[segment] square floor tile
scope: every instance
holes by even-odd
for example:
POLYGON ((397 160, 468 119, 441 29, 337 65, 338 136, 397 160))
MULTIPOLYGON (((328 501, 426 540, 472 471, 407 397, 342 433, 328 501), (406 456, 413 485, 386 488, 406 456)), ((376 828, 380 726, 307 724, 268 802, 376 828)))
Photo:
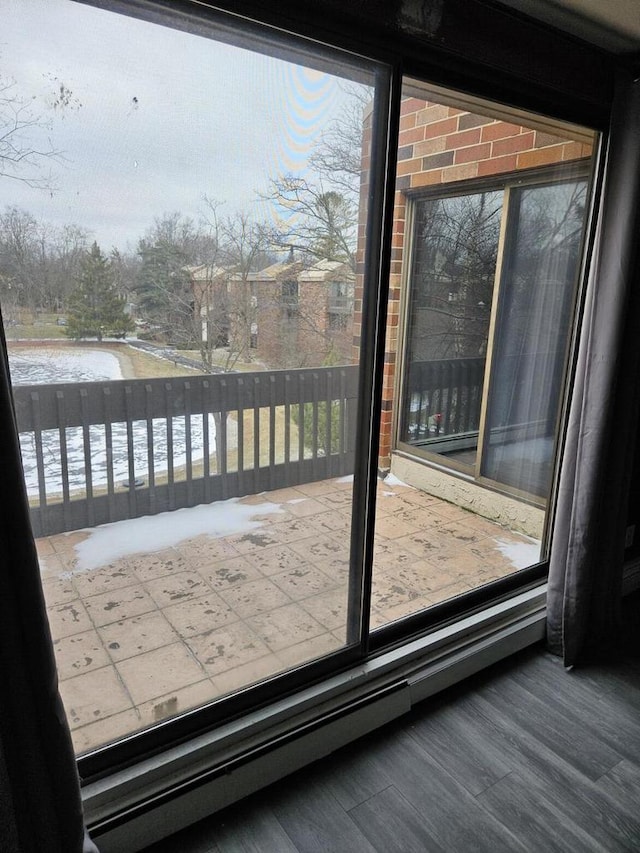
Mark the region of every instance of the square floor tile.
POLYGON ((325 633, 291 646, 285 648, 278 652, 278 656, 282 662, 283 667, 287 668, 306 663, 338 650, 344 645, 331 633, 325 633))
POLYGON ((77 755, 90 751, 119 739, 140 729, 141 723, 138 713, 133 708, 106 717, 76 728, 72 729, 71 733, 74 749, 77 755))
POLYGON ((75 600, 56 605, 48 608, 47 613, 53 640, 90 630, 93 626, 92 622, 88 615, 86 608, 80 599, 75 600))
POLYGON ((93 624, 98 627, 129 618, 154 610, 156 606, 153 600, 141 585, 131 585, 86 598, 84 602, 93 624))
POLYGON ((297 485, 296 490, 304 495, 315 497, 322 495, 331 494, 337 489, 333 480, 322 480, 320 481, 297 485))
POLYGON ((451 548, 448 550, 443 550, 434 554, 429 557, 429 562, 433 565, 437 572, 448 572, 452 576, 452 580, 471 577, 481 572, 486 566, 485 561, 477 555, 473 553, 465 548, 451 548))
POLYGON ((251 562, 252 566, 258 569, 263 575, 270 576, 288 570, 294 569, 304 564, 304 559, 298 554, 286 545, 276 545, 251 554, 251 562))
POLYGON ((285 506, 286 510, 294 516, 300 518, 318 515, 327 512, 328 509, 337 506, 342 506, 347 502, 343 501, 337 501, 334 503, 326 503, 332 495, 315 498, 301 496, 303 497, 288 502, 285 506))
POLYGON ((214 564, 205 566, 199 566, 198 571, 214 591, 218 592, 232 588, 250 581, 262 579, 263 575, 255 564, 259 561, 258 557, 249 558, 236 556, 237 557, 225 559, 214 564))
POLYGON ((318 497, 318 501, 324 505, 329 510, 344 512, 350 512, 353 499, 352 489, 345 489, 343 490, 335 491, 318 497))
POLYGON ((374 574, 372 588, 372 606, 379 610, 386 610, 419 597, 417 593, 395 577, 389 576, 385 576, 381 577, 374 574))
POLYGON ((133 617, 101 627, 98 632, 112 660, 116 662, 178 641, 178 636, 161 612, 153 611, 142 615, 133 617))
POLYGON ((271 533, 274 525, 270 525, 265 529, 258 529, 248 532, 234 535, 228 538, 228 540, 239 554, 248 555, 270 546, 280 544, 279 540, 271 533))
POLYGON ((212 679, 220 695, 225 695, 269 678, 281 672, 285 667, 280 659, 275 654, 269 653, 247 663, 239 665, 215 675, 212 679))
POLYGON ((337 587, 307 598, 299 602, 300 606, 313 617, 316 621, 329 630, 333 631, 346 625, 348 601, 348 590, 346 585, 337 587))
POLYGON ((397 514, 390 514, 376 519, 375 528, 375 535, 380 538, 387 539, 397 539, 420 531, 420 526, 401 519, 397 514))
POLYGON ((55 640, 53 644, 59 678, 64 680, 88 671, 109 665, 111 661, 98 634, 94 629, 55 640))
POLYGON ((50 577, 43 577, 41 581, 45 600, 47 607, 52 607, 60 604, 64 604, 77 599, 79 594, 70 578, 50 577))
POLYGON ((324 534, 307 538, 303 540, 290 543, 290 547, 307 561, 321 566, 323 562, 338 559, 349 562, 349 542, 345 542, 343 536, 342 540, 337 537, 324 534))
POLYGON ((82 598, 88 597, 122 587, 138 583, 135 575, 123 560, 117 565, 108 565, 94 570, 75 570, 73 574, 73 581, 82 598))
POLYGON ((68 561, 54 552, 45 556, 39 556, 38 561, 41 577, 44 579, 64 579, 70 576, 71 570, 68 561))
POLYGON ((438 534, 446 536, 463 545, 469 546, 481 540, 484 536, 472 527, 455 520, 447 519, 444 523, 438 526, 438 534))
POLYGON ((144 586, 159 607, 164 607, 201 596, 211 591, 209 586, 204 579, 197 571, 189 570, 147 581, 144 586))
POLYGON ((194 654, 209 674, 215 676, 228 670, 234 669, 269 654, 270 650, 248 625, 243 622, 237 622, 192 638, 187 641, 194 654))
POLYGON ((337 582, 318 568, 310 564, 303 564, 298 567, 281 573, 270 576, 271 581, 275 584, 293 601, 298 601, 336 586, 337 582))
POLYGON ((132 571, 139 580, 143 582, 156 579, 164 576, 181 572, 191 568, 190 561, 175 548, 168 548, 163 550, 143 555, 139 555, 129 558, 129 563, 132 571))
POLYGON ((186 638, 212 630, 237 620, 238 616, 226 602, 216 593, 212 593, 164 608, 162 612, 164 617, 168 620, 180 636, 186 638))
POLYGON ((262 579, 245 583, 227 590, 220 590, 220 595, 239 617, 243 619, 262 612, 271 610, 282 605, 291 602, 289 596, 270 580, 262 579))
POLYGON ((309 536, 317 534, 317 519, 323 516, 314 517, 293 518, 272 524, 269 529, 269 536, 277 541, 278 544, 285 544, 303 539, 309 536))
POLYGON ((59 685, 60 691, 71 729, 75 728, 132 708, 132 701, 113 666, 107 666, 66 679, 61 680, 59 685))
POLYGON ((202 681, 206 674, 184 644, 179 642, 132 657, 117 663, 115 667, 136 705, 161 697, 173 691, 202 681))
POLYGON ((372 627, 379 627, 394 622, 407 616, 412 615, 433 606, 433 601, 428 597, 424 596, 420 596, 397 604, 391 607, 382 609, 376 611, 376 619, 372 621, 372 627))
POLYGON ((239 555, 228 537, 218 537, 204 535, 181 542, 176 547, 177 552, 186 560, 199 566, 206 565, 225 559, 235 557, 239 555))
POLYGON ((277 652, 308 639, 318 636, 326 632, 325 628, 300 606, 296 604, 290 604, 249 618, 245 621, 267 645, 272 651, 277 652))
POLYGON ((346 508, 341 511, 336 510, 332 510, 312 518, 313 525, 317 531, 324 532, 334 533, 338 532, 348 538, 350 534, 352 519, 352 515, 351 508, 346 508))

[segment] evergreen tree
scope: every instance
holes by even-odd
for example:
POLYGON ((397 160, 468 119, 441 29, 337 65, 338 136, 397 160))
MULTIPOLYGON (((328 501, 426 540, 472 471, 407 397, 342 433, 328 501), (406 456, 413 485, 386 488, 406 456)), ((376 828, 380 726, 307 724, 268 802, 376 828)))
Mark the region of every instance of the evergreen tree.
POLYGON ((186 267, 190 260, 181 247, 163 239, 158 239, 152 243, 143 239, 139 243, 138 253, 141 261, 134 287, 137 294, 137 305, 142 316, 156 325, 160 333, 176 343, 187 343, 193 339, 193 297, 190 277, 186 267))
POLYGON ((65 331, 66 335, 77 340, 86 337, 96 337, 100 342, 104 336, 123 337, 134 329, 132 320, 125 312, 125 302, 117 293, 112 269, 108 259, 103 256, 95 241, 90 250, 82 260, 76 286, 69 300, 68 307, 68 324, 65 331))

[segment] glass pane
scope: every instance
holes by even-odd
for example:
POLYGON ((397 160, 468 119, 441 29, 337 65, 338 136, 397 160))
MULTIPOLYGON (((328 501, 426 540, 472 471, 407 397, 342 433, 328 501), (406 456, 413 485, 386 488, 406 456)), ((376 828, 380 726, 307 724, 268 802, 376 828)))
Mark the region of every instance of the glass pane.
POLYGON ((513 189, 509 203, 509 218, 512 224, 505 244, 500 306, 494 346, 492 375, 487 410, 487 444, 481 473, 492 479, 543 498, 547 496, 551 483, 554 448, 567 349, 571 328, 571 314, 580 259, 580 251, 587 191, 586 180, 544 186, 513 189))
POLYGON ((400 440, 447 456, 467 465, 475 464, 477 439, 502 210, 502 191, 494 191, 417 202, 408 316, 403 418, 400 430, 400 440))
POLYGON ((456 93, 429 89, 429 85, 406 79, 401 105, 379 468, 388 475, 380 482, 376 510, 371 618, 373 629, 499 581, 540 562, 568 348, 571 333, 583 231, 589 200, 588 182, 594 139, 593 132, 456 93))
POLYGON ((347 647, 349 600, 360 601, 359 590, 350 590, 350 540, 359 350, 353 341, 357 225, 367 216, 360 166, 364 120, 372 112, 374 68, 302 46, 251 49, 230 43, 167 28, 66 0, 32 0, 3 9, 0 175, 5 206, 0 212, 0 285, 27 488, 60 676, 60 688, 79 753, 347 647))

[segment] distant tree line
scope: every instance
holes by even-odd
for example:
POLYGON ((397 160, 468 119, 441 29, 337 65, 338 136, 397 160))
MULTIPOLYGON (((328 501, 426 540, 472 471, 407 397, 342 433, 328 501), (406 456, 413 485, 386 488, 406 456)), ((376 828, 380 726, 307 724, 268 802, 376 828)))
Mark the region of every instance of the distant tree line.
MULTIPOLYGON (((184 347, 198 347, 204 364, 211 365, 212 351, 234 329, 235 358, 248 349, 255 320, 255 302, 249 282, 251 274, 287 257, 306 267, 323 258, 345 262, 354 270, 358 216, 362 112, 368 95, 362 86, 349 89, 348 106, 324 134, 312 157, 307 178, 284 173, 270 180, 267 191, 260 196, 276 214, 267 223, 241 211, 225 215, 224 204, 205 195, 197 220, 180 212, 163 213, 155 219, 133 250, 121 251, 98 246, 89 230, 75 223, 59 228, 37 220, 30 212, 11 205, 0 212, 0 296, 6 321, 19 323, 47 314, 64 315, 67 335, 76 338, 128 335, 138 318, 147 335, 184 347), (212 271, 224 269, 233 280, 233 295, 209 281, 204 287, 217 292, 195 292, 190 270, 203 265, 212 271), (210 333, 203 336, 203 320, 210 333)), ((0 80, 0 183, 16 179, 49 191, 54 183, 47 166, 60 155, 51 145, 40 148, 34 140, 46 124, 16 93, 12 82, 0 80)), ((57 80, 53 109, 75 109, 81 106, 63 83, 57 80)))

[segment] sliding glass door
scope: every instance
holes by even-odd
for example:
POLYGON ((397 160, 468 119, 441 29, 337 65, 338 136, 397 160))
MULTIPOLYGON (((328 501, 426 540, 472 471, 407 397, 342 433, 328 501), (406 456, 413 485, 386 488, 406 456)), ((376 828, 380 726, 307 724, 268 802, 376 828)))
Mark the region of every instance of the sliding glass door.
POLYGON ((543 501, 550 488, 556 435, 581 252, 588 181, 575 166, 554 167, 559 179, 551 181, 540 175, 514 180, 496 179, 496 188, 460 189, 415 200, 413 242, 408 281, 404 370, 398 434, 402 446, 437 456, 453 468, 543 501), (562 180, 562 172, 574 176, 562 180))
POLYGON ((71 0, 33 0, 3 11, 4 162, 0 174, 6 206, 0 213, 0 287, 25 481, 63 696, 77 752, 92 773, 102 773, 115 753, 123 760, 212 727, 365 659, 377 630, 483 587, 489 601, 506 578, 539 562, 578 284, 594 134, 407 80, 402 96, 393 88, 391 66, 198 7, 198 19, 165 2, 155 18, 142 2, 132 18, 71 0), (528 512, 489 503, 463 494, 469 482, 522 500, 528 512), (388 131, 400 118, 397 175, 391 176, 388 131), (395 191, 394 221, 384 224, 395 191))
POLYGON ((377 503, 371 610, 371 625, 381 630, 405 617, 436 619, 522 577, 540 577, 546 556, 545 529, 574 323, 588 206, 594 135, 588 130, 412 80, 405 80, 401 101, 393 240, 382 409, 380 468, 388 472, 377 503))
POLYGON ((3 9, 1 175, 5 206, 0 212, 0 285, 26 484, 65 705, 77 753, 89 752, 333 655, 354 654, 361 642, 362 554, 350 550, 361 347, 354 340, 353 294, 359 222, 367 222, 369 197, 351 160, 362 151, 364 117, 376 112, 376 78, 387 75, 377 64, 272 33, 268 36, 205 14, 198 23, 167 13, 165 26, 67 0, 37 0, 3 9))

